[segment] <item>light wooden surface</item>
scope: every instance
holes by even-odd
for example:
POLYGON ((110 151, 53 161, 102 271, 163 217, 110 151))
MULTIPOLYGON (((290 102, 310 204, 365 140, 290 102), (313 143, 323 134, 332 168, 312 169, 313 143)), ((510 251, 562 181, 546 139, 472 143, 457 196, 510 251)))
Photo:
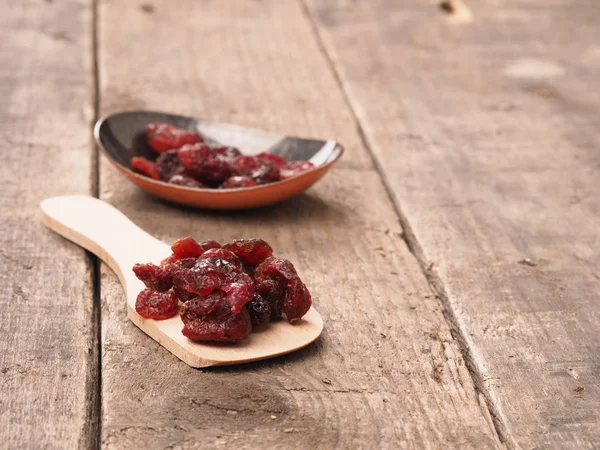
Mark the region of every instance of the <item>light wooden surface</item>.
POLYGON ((0 1, 0 141, 3 190, 0 196, 0 448, 433 448, 594 448, 600 446, 600 301, 598 118, 600 95, 595 87, 600 63, 600 7, 591 0, 448 2, 447 12, 431 1, 339 0, 182 0, 47 0, 20 2, 0 1), (75 193, 96 194, 121 210, 140 227, 167 243, 185 235, 222 240, 260 235, 280 254, 292 260, 310 289, 327 324, 323 337, 303 350, 271 360, 227 368, 190 369, 128 321, 124 292, 115 274, 103 264, 95 278, 93 257, 43 228, 38 203, 47 196, 75 193), (222 213, 184 209, 150 197, 125 180, 103 159, 98 170, 90 143, 93 118, 122 108, 163 110, 249 126, 277 133, 339 140, 348 150, 337 166, 306 194, 284 204, 253 211, 222 213))
POLYGON ((91 448, 97 438, 97 382, 98 376, 96 315, 93 309, 94 285, 92 261, 83 250, 46 231, 42 225, 38 204, 46 196, 68 192, 89 193, 92 181, 91 150, 92 94, 90 10, 86 1, 69 0, 53 3, 0 1, 0 177, 2 189, 0 201, 0 449, 91 448))
POLYGON ((170 1, 153 2, 154 14, 143 13, 137 2, 101 2, 99 11, 101 108, 103 114, 119 108, 155 108, 263 128, 270 132, 339 140, 347 149, 347 155, 308 194, 278 206, 241 213, 210 213, 183 209, 154 200, 123 180, 105 161, 101 161, 101 196, 166 243, 189 233, 199 239, 226 241, 234 237, 259 236, 268 241, 277 253, 292 260, 315 298, 315 305, 327 323, 323 335, 312 347, 277 359, 223 370, 197 371, 186 367, 123 320, 122 292, 112 272, 103 273, 103 404, 102 441, 105 448, 144 447, 338 448, 497 447, 494 432, 437 303, 417 264, 402 240, 398 219, 356 131, 349 109, 317 44, 309 21, 298 3, 270 1, 180 2, 183 16, 172 9, 170 1), (208 61, 220 61, 214 70, 208 61), (203 43, 200 50, 189 42, 203 43), (227 25, 225 34, 216 31, 227 25))
POLYGON ((308 3, 318 31, 399 209, 410 226, 409 241, 447 306, 475 366, 477 383, 487 398, 503 437, 510 448, 600 448, 600 184, 599 133, 600 92, 594 88, 600 72, 600 9, 597 2, 557 1, 543 5, 535 1, 469 2, 473 18, 470 24, 456 24, 424 2, 357 1, 352 4, 342 1, 313 0, 308 3))

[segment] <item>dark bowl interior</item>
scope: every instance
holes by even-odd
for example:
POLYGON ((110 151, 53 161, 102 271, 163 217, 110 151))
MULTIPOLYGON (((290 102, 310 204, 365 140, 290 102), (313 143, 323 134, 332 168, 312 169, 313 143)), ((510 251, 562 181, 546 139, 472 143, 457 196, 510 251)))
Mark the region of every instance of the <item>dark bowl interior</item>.
POLYGON ((110 115, 97 122, 95 130, 95 136, 108 157, 128 170, 130 166, 130 159, 135 156, 142 156, 154 161, 158 155, 146 144, 145 131, 146 125, 153 122, 161 122, 173 124, 179 127, 196 131, 203 135, 207 143, 233 146, 239 148, 242 153, 250 155, 255 154, 268 150, 290 161, 299 160, 311 160, 318 168, 336 159, 344 149, 334 141, 329 141, 279 136, 252 129, 226 124, 201 120, 188 117, 165 113, 146 111, 130 111, 110 115))

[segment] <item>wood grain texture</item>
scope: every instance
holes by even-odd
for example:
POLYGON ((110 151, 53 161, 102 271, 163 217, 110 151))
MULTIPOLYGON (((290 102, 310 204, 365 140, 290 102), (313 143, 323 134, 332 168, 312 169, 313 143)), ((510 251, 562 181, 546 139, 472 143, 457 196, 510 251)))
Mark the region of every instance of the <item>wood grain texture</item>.
POLYGON ((92 74, 90 68, 90 10, 88 1, 69 0, 58 2, 20 2, 0 1, 0 84, 0 140, 2 192, 0 199, 0 447, 5 449, 90 448, 97 437, 97 345, 93 306, 93 277, 91 261, 84 251, 45 229, 42 224, 39 203, 45 196, 74 192, 86 193, 90 192, 92 74))
POLYGON ((448 302, 479 372, 479 379, 509 447, 536 448, 590 448, 600 446, 600 191, 600 139, 598 135, 600 92, 593 88, 600 68, 600 10, 596 1, 543 3, 525 0, 470 2, 472 23, 456 24, 429 2, 345 1, 308 0, 307 5, 377 161, 410 230, 412 247, 448 302))
POLYGON ((272 1, 181 1, 175 9, 167 0, 140 5, 137 1, 100 0, 99 18, 101 109, 104 114, 120 108, 155 108, 267 129, 276 133, 337 139, 345 145, 348 153, 333 170, 306 194, 278 206, 236 213, 215 213, 185 209, 151 198, 123 179, 105 160, 101 167, 101 197, 123 211, 141 227, 168 243, 185 235, 225 242, 233 238, 259 236, 270 242, 279 255, 291 259, 309 287, 326 324, 323 336, 308 348, 277 359, 230 368, 195 370, 180 362, 128 322, 122 290, 115 275, 103 266, 102 283, 103 317, 103 406, 102 443, 105 448, 493 448, 499 446, 485 407, 481 405, 457 345, 447 327, 438 302, 401 237, 402 231, 389 199, 354 126, 353 118, 318 46, 308 20, 299 3, 272 1))

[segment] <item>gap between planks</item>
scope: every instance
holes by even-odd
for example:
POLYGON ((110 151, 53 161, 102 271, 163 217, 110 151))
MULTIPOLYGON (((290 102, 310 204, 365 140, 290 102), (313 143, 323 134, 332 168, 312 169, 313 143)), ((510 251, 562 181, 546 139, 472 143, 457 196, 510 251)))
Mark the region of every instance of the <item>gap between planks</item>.
MULTIPOLYGON (((101 449, 102 421, 102 319, 101 296, 101 260, 96 256, 89 253, 90 258, 93 269, 92 273, 93 293, 92 327, 95 334, 96 344, 95 349, 96 353, 95 358, 97 366, 95 383, 90 383, 90 388, 94 389, 89 408, 90 419, 94 421, 92 425, 95 435, 91 436, 90 443, 91 449, 96 450, 101 449)), ((91 146, 91 162, 90 193, 94 198, 99 198, 100 169, 99 150, 92 133, 93 127, 99 118, 100 104, 98 51, 98 4, 100 0, 91 0, 91 65, 92 87, 92 103, 93 107, 92 122, 89 130, 91 146)))
POLYGON ((298 0, 302 10, 311 26, 318 46, 330 69, 334 78, 342 93, 344 100, 352 115, 361 141, 371 158, 374 167, 381 179, 387 195, 391 201, 403 231, 401 238, 404 240, 410 252, 416 259, 431 288, 439 302, 445 319, 452 334, 458 343, 461 352, 476 390, 485 400, 485 404, 498 438, 509 450, 513 450, 517 447, 508 430, 504 419, 483 380, 483 376, 478 369, 467 338, 449 302, 445 288, 441 279, 433 269, 434 263, 426 260, 422 248, 415 235, 408 219, 402 210, 399 199, 394 195, 386 176, 372 149, 371 145, 349 96, 346 88, 326 48, 314 18, 305 0, 298 0))

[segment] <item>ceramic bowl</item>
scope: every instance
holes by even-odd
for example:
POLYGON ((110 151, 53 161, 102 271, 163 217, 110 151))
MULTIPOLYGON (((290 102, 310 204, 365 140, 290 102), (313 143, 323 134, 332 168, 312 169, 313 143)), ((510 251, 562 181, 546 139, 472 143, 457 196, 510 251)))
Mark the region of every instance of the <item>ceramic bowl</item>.
POLYGON ((94 136, 101 150, 111 163, 129 180, 152 195, 187 206, 215 209, 247 209, 277 203, 294 196, 306 190, 321 178, 343 154, 343 146, 332 140, 318 140, 274 135, 259 130, 166 113, 147 111, 126 111, 108 115, 98 120, 94 128, 94 136), (141 175, 130 169, 130 159, 135 156, 142 156, 154 161, 158 155, 146 144, 145 133, 146 125, 153 122, 169 123, 179 127, 199 132, 208 144, 215 145, 219 144, 236 147, 245 155, 252 155, 268 150, 288 160, 307 160, 312 162, 316 167, 296 176, 282 181, 247 188, 225 189, 191 188, 170 184, 141 175))

